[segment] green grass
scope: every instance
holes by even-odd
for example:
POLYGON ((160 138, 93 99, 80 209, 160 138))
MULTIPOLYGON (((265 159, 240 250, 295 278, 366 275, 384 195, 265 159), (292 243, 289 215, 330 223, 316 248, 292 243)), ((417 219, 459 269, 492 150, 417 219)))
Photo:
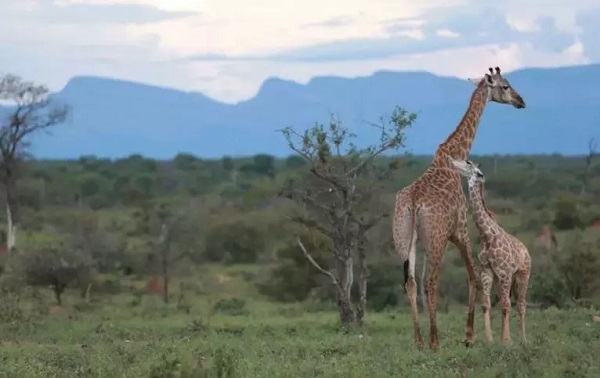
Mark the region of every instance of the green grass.
MULTIPOLYGON (((468 350, 458 342, 464 337, 465 308, 457 307, 448 314, 439 314, 440 351, 416 350, 412 340, 412 327, 407 307, 390 313, 368 314, 367 336, 338 332, 336 312, 306 312, 307 307, 300 305, 281 306, 255 301, 248 303, 246 315, 235 316, 211 312, 215 300, 198 299, 188 313, 176 309, 175 303, 166 309, 157 297, 145 295, 137 305, 131 304, 131 295, 122 294, 86 309, 67 306, 64 312, 37 315, 3 321, 0 325, 0 377, 271 377, 438 377, 470 376, 483 377, 529 377, 600 376, 600 324, 592 319, 597 312, 583 309, 564 311, 553 309, 544 311, 530 310, 528 318, 529 345, 519 343, 514 314, 511 320, 513 344, 507 348, 496 342, 489 346, 484 341, 481 313, 476 318, 476 345, 468 350)), ((494 336, 498 339, 500 326, 499 312, 495 309, 493 315, 494 336)), ((426 316, 421 316, 424 331, 428 332, 426 316)), ((68 298, 68 303, 75 303, 75 298, 68 298)))

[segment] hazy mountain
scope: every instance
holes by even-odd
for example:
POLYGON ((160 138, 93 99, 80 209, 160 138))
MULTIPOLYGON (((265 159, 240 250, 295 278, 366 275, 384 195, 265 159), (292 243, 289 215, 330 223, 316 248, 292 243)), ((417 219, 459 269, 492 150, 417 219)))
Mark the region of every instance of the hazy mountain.
MULTIPOLYGON (((389 115, 396 104, 419 113, 418 121, 408 135, 409 147, 417 154, 431 154, 455 127, 465 111, 473 86, 469 81, 419 72, 394 72, 382 71, 367 77, 349 78, 317 77, 305 85, 275 78, 266 80, 255 97, 233 105, 219 102, 199 93, 193 93, 98 77, 74 77, 55 97, 71 105, 72 111, 69 121, 55 128, 52 135, 38 135, 34 140, 34 154, 39 157, 77 157, 81 155, 95 155, 105 157, 120 157, 138 153, 151 157, 168 158, 180 152, 189 152, 199 156, 247 155, 263 152, 286 156, 289 152, 282 135, 275 130, 288 125, 303 129, 317 122, 328 122, 330 112, 340 117, 344 123, 359 134, 363 142, 372 142, 376 136, 376 130, 360 120, 375 122, 381 117, 389 115)), ((600 137, 600 64, 552 69, 524 69, 505 75, 527 101, 527 108, 522 110, 493 103, 486 109, 473 149, 473 153, 552 153, 573 154, 585 152, 590 136, 600 137)))

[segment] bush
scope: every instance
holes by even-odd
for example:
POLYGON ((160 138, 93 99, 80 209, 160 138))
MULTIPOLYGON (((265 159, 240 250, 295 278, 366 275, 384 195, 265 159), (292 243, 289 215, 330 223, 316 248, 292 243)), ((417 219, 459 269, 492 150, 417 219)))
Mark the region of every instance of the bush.
POLYGON ((247 315, 248 311, 245 307, 246 303, 245 300, 236 298, 231 298, 229 299, 221 299, 214 305, 212 309, 214 313, 219 313, 227 315, 237 316, 242 315, 247 315))
POLYGON ((92 265, 90 257, 70 247, 64 242, 55 240, 51 241, 30 242, 23 245, 23 250, 13 253, 8 260, 8 266, 10 278, 14 283, 22 283, 32 286, 52 287, 58 305, 62 305, 62 294, 67 286, 81 279, 89 277, 92 265))
POLYGON ((582 220, 581 220, 578 208, 578 200, 573 193, 560 193, 554 201, 554 216, 553 225, 559 230, 571 230, 576 228, 580 228, 583 224, 582 220))
POLYGON ((241 218, 235 218, 213 224, 208 231, 206 239, 206 252, 205 257, 210 261, 216 261, 230 263, 255 263, 259 255, 265 248, 265 239, 259 227, 241 218))
POLYGON ((530 286, 529 299, 545 307, 553 305, 559 308, 564 307, 573 301, 577 301, 584 298, 592 298, 600 294, 600 278, 597 273, 600 269, 600 238, 592 232, 570 231, 565 240, 557 251, 551 252, 536 249, 532 249, 532 270, 530 286))
MULTIPOLYGON (((395 307, 399 304, 400 300, 399 296, 402 292, 402 265, 398 263, 398 259, 394 259, 394 262, 388 260, 384 260, 368 266, 369 271, 369 275, 367 287, 367 308, 379 313, 389 307, 395 307)), ((356 289, 353 294, 358 298, 358 293, 356 289)))
MULTIPOLYGON (((282 246, 276 250, 276 265, 264 274, 264 279, 256 284, 257 288, 261 294, 267 295, 270 299, 281 302, 287 302, 302 301, 308 299, 312 294, 316 294, 317 299, 323 299, 328 297, 327 292, 317 290, 331 284, 331 280, 316 269, 305 257, 295 239, 290 239, 282 246)), ((299 234, 305 246, 319 265, 327 269, 326 256, 331 256, 331 243, 329 239, 317 232, 305 231, 299 234)))

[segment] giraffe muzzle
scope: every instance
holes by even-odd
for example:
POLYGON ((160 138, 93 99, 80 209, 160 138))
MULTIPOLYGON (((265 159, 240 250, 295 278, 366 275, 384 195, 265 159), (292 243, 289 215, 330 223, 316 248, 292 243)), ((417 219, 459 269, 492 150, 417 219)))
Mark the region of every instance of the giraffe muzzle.
POLYGON ((513 102, 513 106, 518 109, 521 109, 526 107, 525 101, 524 101, 522 97, 518 96, 518 98, 517 96, 513 102))

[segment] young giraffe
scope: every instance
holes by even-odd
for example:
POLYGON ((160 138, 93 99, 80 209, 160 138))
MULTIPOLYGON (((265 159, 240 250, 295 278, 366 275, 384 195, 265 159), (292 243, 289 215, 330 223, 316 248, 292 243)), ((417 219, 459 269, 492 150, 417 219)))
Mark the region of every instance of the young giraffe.
POLYGON ((427 252, 429 264, 426 292, 430 326, 429 347, 434 350, 439 347, 436 319, 437 294, 440 266, 447 242, 451 241, 459 250, 466 266, 469 282, 469 306, 464 344, 468 346, 472 345, 476 286, 476 278, 472 258, 472 251, 467 226, 467 203, 462 186, 460 176, 448 160, 448 156, 458 159, 466 159, 472 145, 482 113, 489 101, 511 105, 520 109, 525 107, 525 102, 502 75, 500 70, 497 66, 494 71, 489 67, 490 73, 478 80, 472 80, 476 87, 471 97, 468 109, 454 132, 438 147, 430 167, 415 181, 397 193, 395 211, 393 222, 393 235, 395 246, 400 256, 404 261, 404 277, 405 289, 410 300, 415 344, 421 346, 423 342, 418 319, 417 298, 417 288, 415 278, 416 245, 418 239, 427 252))
POLYGON ((479 259, 481 265, 482 303, 486 335, 488 342, 492 342, 492 336, 490 316, 491 301, 490 294, 493 281, 497 284, 502 314, 502 340, 505 344, 510 342, 510 333, 509 320, 511 304, 510 299, 511 290, 516 294, 519 329, 522 340, 526 342, 525 327, 526 297, 531 266, 531 258, 525 245, 515 237, 504 230, 498 223, 485 204, 484 186, 485 178, 479 167, 469 161, 449 159, 463 177, 467 177, 472 210, 472 216, 481 239, 479 259))

